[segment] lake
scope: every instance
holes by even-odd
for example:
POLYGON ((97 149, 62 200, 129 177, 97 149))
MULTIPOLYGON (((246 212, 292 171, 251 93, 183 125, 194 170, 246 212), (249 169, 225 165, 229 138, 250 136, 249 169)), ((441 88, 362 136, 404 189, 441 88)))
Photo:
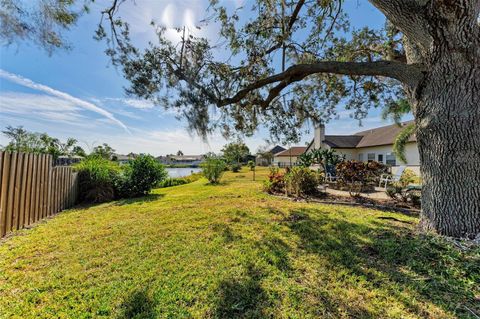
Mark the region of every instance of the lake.
POLYGON ((197 173, 201 171, 201 169, 199 168, 166 168, 167 171, 169 176, 170 177, 174 178, 187 176, 192 174, 192 172, 195 173, 197 173))

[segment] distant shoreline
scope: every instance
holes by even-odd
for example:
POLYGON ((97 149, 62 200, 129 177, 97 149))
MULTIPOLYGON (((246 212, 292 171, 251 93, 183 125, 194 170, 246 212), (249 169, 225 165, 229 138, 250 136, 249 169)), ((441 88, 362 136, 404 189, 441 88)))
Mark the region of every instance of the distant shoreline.
POLYGON ((162 164, 167 168, 198 168, 201 166, 197 165, 180 164, 162 164))

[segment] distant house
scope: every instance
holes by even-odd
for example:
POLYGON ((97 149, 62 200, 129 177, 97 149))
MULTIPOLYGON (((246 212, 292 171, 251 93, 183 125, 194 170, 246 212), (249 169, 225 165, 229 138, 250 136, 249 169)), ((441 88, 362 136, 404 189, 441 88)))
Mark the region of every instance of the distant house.
POLYGON ((156 159, 161 163, 167 165, 181 165, 196 166, 200 165, 203 161, 204 159, 204 155, 168 155, 164 156, 160 156, 156 159))
POLYGON ((275 166, 282 167, 290 167, 298 165, 298 157, 304 153, 307 149, 307 147, 298 146, 294 146, 289 148, 274 155, 273 161, 273 165, 275 166))
POLYGON ((112 157, 121 165, 123 165, 128 163, 128 161, 134 159, 136 157, 135 154, 131 153, 127 155, 117 154, 116 154, 112 157))
POLYGON ((279 153, 286 150, 284 147, 277 145, 276 146, 266 152, 262 154, 258 154, 256 158, 256 165, 261 166, 268 166, 272 164, 273 162, 274 156, 279 153))
POLYGON ((394 173, 399 165, 405 165, 416 173, 420 174, 420 159, 415 136, 412 136, 406 145, 405 150, 406 164, 400 163, 393 152, 393 144, 397 136, 403 128, 411 122, 406 122, 399 125, 395 124, 367 130, 356 133, 352 135, 325 135, 325 127, 321 125, 315 128, 314 138, 308 147, 307 152, 313 149, 324 148, 328 148, 333 149, 337 152, 343 154, 347 160, 372 161, 377 161, 392 167, 394 173))
POLYGON ((55 166, 69 166, 79 162, 83 159, 83 158, 84 157, 75 155, 71 156, 61 155, 63 156, 58 156, 56 160, 55 161, 55 166))

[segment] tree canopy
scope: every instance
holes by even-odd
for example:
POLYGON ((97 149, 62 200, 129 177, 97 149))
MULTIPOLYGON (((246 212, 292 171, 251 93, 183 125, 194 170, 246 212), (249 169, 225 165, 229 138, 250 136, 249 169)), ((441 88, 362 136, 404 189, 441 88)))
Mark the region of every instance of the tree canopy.
MULTIPOLYGON (((166 27, 155 25, 159 40, 142 50, 131 43, 128 25, 114 14, 119 4, 113 4, 112 9, 104 11, 105 21, 110 21, 109 27, 116 31, 109 36, 104 25, 100 24, 97 34, 98 38, 108 38, 110 46, 107 51, 114 64, 122 68, 125 77, 130 83, 126 93, 142 98, 155 100, 168 108, 176 108, 188 121, 190 128, 204 135, 218 128, 227 136, 239 132, 251 136, 261 123, 267 127, 274 139, 297 140, 307 121, 326 121, 336 116, 336 106, 343 104, 359 119, 364 118, 370 108, 390 106, 405 95, 400 82, 412 87, 422 75, 422 68, 407 64, 401 30, 389 22, 380 30, 374 30, 368 27, 358 30, 352 30, 341 0, 315 1, 258 1, 247 2, 244 8, 233 9, 223 6, 219 1, 211 0, 209 16, 203 24, 216 23, 220 25, 220 41, 214 42, 209 39, 196 36, 194 30, 183 29, 180 43, 174 43, 167 38, 166 27), (227 58, 220 58, 221 49, 230 53, 227 58), (240 19, 240 10, 250 18, 240 19)), ((370 1, 376 4, 389 1, 370 1)))
POLYGON ((221 151, 227 163, 232 164, 236 164, 244 162, 246 162, 247 158, 247 156, 251 154, 250 153, 248 146, 244 143, 239 141, 240 142, 232 142, 224 146, 221 151))
POLYGON ((89 11, 88 5, 95 0, 53 0, 31 1, 7 0, 0 0, 0 38, 4 44, 12 44, 13 42, 28 41, 35 43, 46 50, 50 53, 57 49, 66 49, 70 48, 70 44, 66 40, 63 33, 74 25, 82 14, 89 11))
POLYGON ((18 152, 50 154, 56 159, 57 157, 62 155, 71 156, 76 155, 81 156, 85 156, 85 151, 77 144, 77 140, 73 138, 68 138, 64 143, 57 138, 52 137, 45 133, 37 133, 28 131, 21 126, 17 127, 7 126, 2 133, 10 140, 6 146, 2 148, 5 151, 14 152, 18 152))

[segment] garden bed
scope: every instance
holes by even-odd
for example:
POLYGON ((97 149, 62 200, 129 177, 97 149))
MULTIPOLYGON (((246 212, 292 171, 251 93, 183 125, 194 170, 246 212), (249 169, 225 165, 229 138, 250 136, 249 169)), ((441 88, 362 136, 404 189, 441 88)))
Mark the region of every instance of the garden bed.
POLYGON ((399 202, 392 199, 375 199, 362 196, 342 196, 331 194, 327 192, 319 192, 319 194, 300 197, 291 196, 287 196, 283 193, 271 193, 270 195, 290 200, 297 201, 314 202, 316 203, 355 206, 360 206, 377 209, 394 211, 416 215, 420 214, 420 207, 413 206, 403 202, 399 202))

